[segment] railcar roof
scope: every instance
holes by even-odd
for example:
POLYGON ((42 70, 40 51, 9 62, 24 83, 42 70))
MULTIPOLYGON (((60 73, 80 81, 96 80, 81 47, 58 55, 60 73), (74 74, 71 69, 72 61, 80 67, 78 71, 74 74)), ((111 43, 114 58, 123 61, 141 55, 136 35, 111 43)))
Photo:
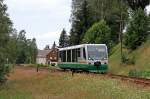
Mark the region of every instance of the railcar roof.
POLYGON ((82 45, 78 45, 67 47, 63 48, 59 48, 59 51, 68 50, 72 49, 76 49, 84 47, 90 45, 95 45, 96 46, 97 45, 106 46, 106 44, 80 44, 82 45))

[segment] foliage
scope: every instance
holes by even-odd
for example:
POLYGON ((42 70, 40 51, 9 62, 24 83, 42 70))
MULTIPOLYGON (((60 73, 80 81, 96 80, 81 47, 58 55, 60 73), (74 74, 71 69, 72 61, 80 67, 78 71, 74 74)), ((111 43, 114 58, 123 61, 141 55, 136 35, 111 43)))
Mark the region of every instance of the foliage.
POLYGON ((4 64, 6 64, 8 59, 7 54, 7 50, 6 52, 8 41, 9 41, 9 37, 12 32, 13 28, 12 30, 12 23, 6 11, 7 11, 7 7, 4 3, 3 0, 0 0, 0 83, 2 83, 6 81, 6 74, 8 73, 7 66, 4 64))
POLYGON ((99 43, 103 44, 107 44, 110 49, 111 45, 111 41, 112 43, 110 36, 111 38, 110 33, 111 35, 111 30, 104 20, 103 20, 99 22, 94 24, 86 33, 83 40, 84 43, 90 43, 101 44, 99 43))
POLYGON ((150 0, 127 0, 128 4, 131 8, 131 9, 136 10, 139 8, 142 8, 144 10, 146 6, 150 4, 150 0))
POLYGON ((17 58, 16 62, 17 64, 32 63, 32 64, 36 63, 37 49, 36 40, 34 37, 31 41, 31 39, 26 39, 25 34, 26 34, 25 30, 24 30, 20 31, 20 32, 17 38, 17 58))
POLYGON ((50 50, 50 49, 49 45, 46 45, 44 49, 45 50, 50 50))
POLYGON ((57 47, 55 41, 54 42, 52 46, 52 49, 55 49, 57 47))
POLYGON ((127 3, 123 0, 108 0, 108 1, 110 4, 110 10, 108 6, 107 10, 109 10, 107 14, 105 15, 105 19, 107 23, 111 29, 111 40, 112 40, 114 44, 118 44, 121 40, 121 34, 123 31, 123 30, 126 26, 129 15, 128 12, 128 8, 127 3), (121 27, 122 24, 122 29, 121 27))
POLYGON ((139 71, 135 69, 136 70, 130 70, 129 72, 129 76, 132 77, 145 78, 150 78, 150 71, 139 71))
POLYGON ((105 20, 107 24, 108 24, 111 29, 111 39, 113 44, 117 44, 120 40, 120 27, 121 21, 124 29, 126 22, 125 24, 125 20, 127 20, 128 16, 128 7, 126 2, 124 2, 124 0, 88 0, 73 0, 72 3, 72 12, 71 19, 72 27, 70 33, 70 41, 72 45, 80 44, 83 39, 85 34, 90 27, 95 23, 99 22, 101 20, 105 20))
POLYGON ((132 13, 130 21, 128 26, 127 27, 127 33, 125 34, 124 45, 129 49, 133 50, 135 49, 143 43, 146 39, 149 33, 148 34, 149 28, 149 19, 145 11, 141 9, 138 9, 138 10, 132 13))
MULTIPOLYGON (((128 51, 130 52, 124 53, 125 57, 125 59, 130 59, 128 60, 135 63, 133 64, 122 64, 121 61, 122 61, 121 58, 120 48, 120 44, 119 44, 112 49, 112 52, 114 52, 110 55, 109 60, 109 72, 113 73, 114 74, 120 75, 124 75, 128 76, 130 70, 134 70, 134 69, 142 71, 150 71, 150 57, 149 59, 150 53, 150 39, 145 42, 139 47, 135 50, 131 51, 126 49, 123 49, 123 52, 128 51)), ((128 61, 127 63, 129 63, 128 61)))
POLYGON ((9 38, 8 43, 6 45, 6 50, 5 48, 6 56, 8 59, 8 63, 14 64, 16 62, 17 56, 17 31, 14 29, 10 37, 9 38))
POLYGON ((9 65, 5 65, 8 64, 13 64, 17 62, 18 63, 35 63, 36 56, 37 50, 36 41, 37 40, 33 39, 32 40, 26 39, 25 34, 26 32, 24 30, 19 33, 19 35, 18 35, 16 30, 13 27, 13 25, 11 21, 7 12, 7 8, 6 4, 4 4, 3 0, 0 0, 0 83, 2 83, 6 81, 7 74, 9 71, 9 65))
POLYGON ((7 79, 6 77, 8 74, 10 70, 9 69, 9 65, 1 64, 0 65, 0 85, 4 83, 7 79))
POLYGON ((92 23, 92 19, 91 14, 92 16, 90 9, 91 9, 88 2, 86 1, 88 0, 72 0, 72 12, 70 22, 71 20, 72 26, 70 33, 70 43, 71 45, 75 45, 80 44, 83 38, 85 33, 90 26, 91 26, 93 22, 92 23))
POLYGON ((129 65, 134 65, 135 63, 135 57, 133 56, 134 57, 129 57, 128 53, 123 53, 121 61, 122 61, 122 63, 129 65))
POLYGON ((63 47, 61 48, 66 47, 69 45, 69 38, 67 34, 65 29, 63 29, 63 31, 61 33, 59 40, 59 47, 63 47))

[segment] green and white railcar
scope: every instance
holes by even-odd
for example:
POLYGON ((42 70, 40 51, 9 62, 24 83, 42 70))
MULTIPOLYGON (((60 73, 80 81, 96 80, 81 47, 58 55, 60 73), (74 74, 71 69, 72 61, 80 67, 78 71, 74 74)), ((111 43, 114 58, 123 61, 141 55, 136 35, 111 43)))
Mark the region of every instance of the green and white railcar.
POLYGON ((108 53, 107 46, 104 44, 81 44, 83 45, 78 45, 64 48, 60 48, 59 51, 59 58, 58 67, 60 67, 62 69, 79 70, 87 71, 92 72, 103 73, 107 73, 108 69, 108 53))

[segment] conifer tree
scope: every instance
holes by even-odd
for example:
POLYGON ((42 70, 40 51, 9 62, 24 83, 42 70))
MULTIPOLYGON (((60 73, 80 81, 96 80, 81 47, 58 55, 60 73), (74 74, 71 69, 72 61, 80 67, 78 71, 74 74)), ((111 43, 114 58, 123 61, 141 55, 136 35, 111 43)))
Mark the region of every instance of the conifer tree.
POLYGON ((140 8, 144 10, 146 6, 150 4, 150 0, 127 0, 128 4, 131 8, 133 10, 138 10, 138 8, 140 8))
POLYGON ((143 43, 147 38, 149 34, 149 28, 150 24, 149 21, 150 21, 146 13, 143 9, 139 8, 137 8, 139 9, 133 12, 129 22, 129 24, 127 28, 127 33, 125 34, 125 38, 124 43, 127 48, 133 50, 135 49, 143 43))
POLYGON ((71 45, 75 45, 80 44, 82 40, 84 37, 84 35, 89 27, 92 25, 92 20, 90 8, 89 3, 88 4, 87 0, 79 0, 81 1, 77 0, 72 0, 72 12, 71 19, 72 27, 70 33, 70 41, 71 45))
POLYGON ((59 47, 65 47, 69 46, 69 40, 68 42, 69 38, 68 37, 65 29, 63 29, 60 36, 59 41, 59 47))

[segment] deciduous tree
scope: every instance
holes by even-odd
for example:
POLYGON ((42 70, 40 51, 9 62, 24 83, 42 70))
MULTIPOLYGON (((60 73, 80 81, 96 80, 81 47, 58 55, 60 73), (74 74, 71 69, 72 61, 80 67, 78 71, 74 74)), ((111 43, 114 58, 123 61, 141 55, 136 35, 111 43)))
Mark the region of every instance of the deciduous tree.
POLYGON ((107 44, 107 45, 110 49, 112 41, 111 39, 111 35, 110 37, 111 33, 111 30, 104 20, 103 20, 99 22, 94 24, 86 33, 83 40, 84 43, 95 44, 107 44))
POLYGON ((7 60, 8 60, 6 48, 9 40, 9 36, 12 31, 12 23, 8 15, 7 11, 7 7, 4 3, 3 0, 0 0, 0 83, 2 83, 6 81, 6 75, 8 72, 8 70, 6 66, 7 60))

